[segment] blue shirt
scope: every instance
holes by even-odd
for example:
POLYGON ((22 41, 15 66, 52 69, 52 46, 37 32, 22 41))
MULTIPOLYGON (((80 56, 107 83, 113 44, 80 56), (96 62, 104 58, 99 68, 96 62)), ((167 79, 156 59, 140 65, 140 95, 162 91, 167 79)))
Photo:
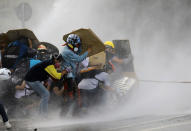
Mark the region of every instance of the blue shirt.
POLYGON ((67 77, 70 78, 75 78, 77 65, 79 63, 85 59, 87 57, 88 53, 87 51, 81 55, 78 55, 76 54, 66 46, 65 45, 61 53, 61 54, 64 60, 64 62, 62 64, 62 68, 70 67, 72 68, 72 72, 70 73, 68 73, 67 77))
POLYGON ((25 54, 26 54, 29 47, 27 46, 23 43, 19 42, 19 40, 18 40, 14 42, 13 42, 8 45, 8 47, 11 46, 19 46, 19 53, 15 63, 12 67, 13 70, 14 68, 15 70, 16 66, 25 54))
POLYGON ((35 65, 41 62, 40 60, 36 59, 30 59, 30 68, 31 68, 35 65))

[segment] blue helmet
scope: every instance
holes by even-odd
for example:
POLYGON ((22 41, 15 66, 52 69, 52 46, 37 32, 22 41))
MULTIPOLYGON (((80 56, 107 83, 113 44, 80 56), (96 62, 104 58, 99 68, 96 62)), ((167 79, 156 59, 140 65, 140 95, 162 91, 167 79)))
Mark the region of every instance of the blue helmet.
POLYGON ((67 42, 68 44, 72 44, 74 47, 76 44, 80 44, 81 42, 80 37, 78 35, 74 34, 70 34, 67 38, 67 42))
POLYGON ((76 52, 76 53, 80 51, 79 48, 80 50, 81 45, 81 41, 79 36, 75 34, 70 34, 67 39, 67 46, 75 52, 76 52))

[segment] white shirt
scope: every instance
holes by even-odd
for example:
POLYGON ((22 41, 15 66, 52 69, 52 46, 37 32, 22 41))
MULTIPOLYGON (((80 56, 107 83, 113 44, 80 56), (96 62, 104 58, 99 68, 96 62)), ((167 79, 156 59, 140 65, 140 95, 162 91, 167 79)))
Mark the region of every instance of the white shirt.
POLYGON ((106 86, 110 86, 109 76, 108 78, 109 74, 105 72, 102 72, 100 73, 96 75, 95 74, 95 78, 85 79, 84 79, 78 84, 78 88, 80 89, 89 90, 95 89, 98 85, 98 83, 99 81, 97 80, 103 81, 105 87, 106 86))
POLYGON ((86 68, 88 67, 89 63, 89 57, 88 57, 80 63, 86 68))
POLYGON ((24 90, 16 90, 15 94, 15 98, 19 99, 23 97, 23 96, 27 96, 31 95, 34 91, 33 90, 29 90, 30 87, 26 84, 26 88, 25 86, 24 90))

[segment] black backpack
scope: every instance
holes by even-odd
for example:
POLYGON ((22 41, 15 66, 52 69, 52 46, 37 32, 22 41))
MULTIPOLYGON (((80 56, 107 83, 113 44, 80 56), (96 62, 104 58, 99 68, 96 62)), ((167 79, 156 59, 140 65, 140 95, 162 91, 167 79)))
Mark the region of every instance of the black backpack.
POLYGON ((20 46, 13 45, 11 42, 7 48, 6 48, 4 53, 2 57, 2 67, 10 69, 15 63, 19 55, 20 50, 20 46))
POLYGON ((29 60, 26 56, 25 58, 22 58, 16 67, 15 71, 12 73, 12 75, 11 79, 12 83, 16 84, 14 85, 21 84, 27 72, 29 71, 30 67, 30 58, 29 60))

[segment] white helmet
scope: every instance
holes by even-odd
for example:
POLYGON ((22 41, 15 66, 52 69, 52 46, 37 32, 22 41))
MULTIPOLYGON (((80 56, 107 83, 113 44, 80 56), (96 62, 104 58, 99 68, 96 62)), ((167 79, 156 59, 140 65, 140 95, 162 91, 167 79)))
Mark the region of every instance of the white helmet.
POLYGON ((10 79, 11 75, 11 71, 9 69, 5 68, 1 68, 0 71, 0 80, 6 80, 10 79))

